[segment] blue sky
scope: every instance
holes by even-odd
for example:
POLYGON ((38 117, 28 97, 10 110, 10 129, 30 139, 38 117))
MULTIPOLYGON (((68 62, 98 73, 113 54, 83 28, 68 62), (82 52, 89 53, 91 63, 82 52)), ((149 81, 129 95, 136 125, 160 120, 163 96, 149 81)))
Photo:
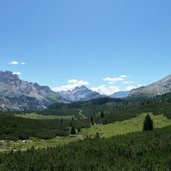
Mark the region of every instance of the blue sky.
POLYGON ((85 84, 89 87, 100 92, 108 94, 118 90, 123 90, 141 85, 145 85, 157 80, 171 73, 171 0, 88 0, 84 1, 80 0, 14 0, 0 0, 0 70, 8 70, 21 73, 20 78, 33 82, 37 82, 42 85, 47 85, 52 88, 57 87, 62 89, 71 88, 76 85, 85 84), (13 65, 8 63, 12 61, 16 61, 20 63, 13 65))

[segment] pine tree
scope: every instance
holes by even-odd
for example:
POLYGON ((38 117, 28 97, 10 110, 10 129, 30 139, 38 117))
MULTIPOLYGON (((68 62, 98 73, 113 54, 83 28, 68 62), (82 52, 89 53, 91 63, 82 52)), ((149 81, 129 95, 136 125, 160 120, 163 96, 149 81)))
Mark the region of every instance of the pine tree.
POLYGON ((104 118, 104 112, 102 110, 100 116, 102 118, 104 118))
POLYGON ((143 130, 144 131, 148 131, 153 130, 153 122, 150 116, 148 115, 147 115, 144 121, 143 130))
POLYGON ((98 132, 97 132, 95 136, 95 138, 100 138, 100 136, 98 132))
POLYGON ((81 130, 81 129, 79 128, 77 129, 80 134, 81 130))
POLYGON ((74 135, 76 134, 76 131, 74 126, 72 126, 71 129, 71 134, 74 135))
POLYGON ((91 115, 90 120, 91 124, 94 125, 94 120, 92 116, 91 115))

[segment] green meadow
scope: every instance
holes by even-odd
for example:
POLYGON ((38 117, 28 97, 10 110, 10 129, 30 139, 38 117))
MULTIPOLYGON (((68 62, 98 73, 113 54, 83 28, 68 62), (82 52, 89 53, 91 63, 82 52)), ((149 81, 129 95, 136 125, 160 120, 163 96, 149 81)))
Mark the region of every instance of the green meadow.
MULTIPOLYGON (((165 116, 161 114, 162 115, 154 115, 151 113, 143 113, 134 118, 122 121, 119 121, 108 124, 107 125, 97 124, 88 128, 81 129, 81 131, 79 134, 72 136, 71 135, 66 137, 58 137, 51 139, 45 140, 34 138, 27 140, 21 141, 23 140, 13 141, 1 141, 0 144, 1 152, 14 150, 15 151, 21 150, 24 151, 31 148, 33 146, 37 148, 41 148, 54 147, 60 145, 64 145, 74 141, 82 140, 88 137, 92 138, 96 136, 97 132, 99 133, 100 137, 104 138, 108 138, 114 136, 127 134, 135 132, 141 132, 143 128, 143 124, 145 116, 149 114, 153 120, 154 126, 154 128, 162 128, 171 125, 171 120, 169 119, 165 116)), ((21 117, 25 117, 35 119, 45 119, 44 116, 38 115, 34 113, 32 114, 27 114, 21 117)), ((46 119, 53 119, 53 117, 51 116, 46 116, 46 119)))
POLYGON ((147 114, 149 114, 153 120, 154 128, 162 128, 171 125, 171 120, 169 119, 165 116, 161 114, 162 115, 154 115, 151 113, 143 113, 134 118, 122 121, 113 122, 113 123, 105 125, 99 124, 95 125, 90 128, 88 128, 82 129, 82 130, 81 134, 85 136, 92 136, 96 135, 97 131, 99 133, 100 137, 107 138, 112 137, 110 136, 122 135, 135 132, 139 132, 143 130, 143 125, 144 119, 147 114))
POLYGON ((27 113, 25 114, 16 114, 15 116, 24 118, 29 119, 41 119, 39 120, 45 119, 43 120, 50 119, 71 119, 75 117, 76 116, 69 116, 71 115, 65 116, 51 115, 41 115, 34 113, 27 113))

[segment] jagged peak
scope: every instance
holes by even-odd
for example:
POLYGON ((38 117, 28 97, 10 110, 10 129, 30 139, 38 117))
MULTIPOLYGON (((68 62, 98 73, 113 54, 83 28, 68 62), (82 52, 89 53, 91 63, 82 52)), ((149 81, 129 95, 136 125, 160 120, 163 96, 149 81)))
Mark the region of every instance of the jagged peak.
POLYGON ((86 86, 82 85, 83 86, 79 86, 75 87, 73 91, 78 90, 88 90, 88 88, 86 86))
POLYGON ((17 75, 10 71, 0 71, 0 80, 8 81, 9 80, 13 81, 18 80, 19 80, 19 79, 18 75, 17 75))

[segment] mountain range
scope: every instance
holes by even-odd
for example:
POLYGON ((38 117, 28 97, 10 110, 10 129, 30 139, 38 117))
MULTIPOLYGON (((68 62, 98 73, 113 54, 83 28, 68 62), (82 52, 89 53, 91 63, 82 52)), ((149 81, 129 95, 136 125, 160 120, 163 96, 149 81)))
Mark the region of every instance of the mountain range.
POLYGON ((98 93, 89 89, 85 86, 79 86, 81 87, 76 87, 74 90, 70 91, 71 90, 67 91, 62 91, 58 92, 64 99, 70 102, 83 101, 87 101, 93 99, 105 97, 105 96, 98 93))
MULTIPOLYGON (((86 101, 94 99, 107 97, 91 90, 84 86, 78 87, 71 91, 67 91, 55 92, 51 90, 48 86, 40 86, 39 84, 25 81, 21 80, 18 76, 9 71, 4 72, 0 71, 0 110, 5 111, 15 110, 19 111, 30 110, 41 110, 47 108, 50 104, 58 102, 62 102, 66 103, 80 101, 86 101)), ((129 91, 125 91, 117 92, 111 95, 110 98, 120 98, 140 96, 146 96, 150 97, 158 95, 161 95, 166 93, 171 92, 171 74, 163 79, 152 84, 129 91)))
POLYGON ((57 102, 70 102, 81 101, 85 101, 97 98, 104 97, 98 93, 90 90, 86 87, 85 86, 77 87, 74 90, 70 91, 55 92, 51 90, 48 86, 40 86, 39 84, 25 81, 21 80, 18 76, 9 71, 5 71, 5 72, 0 71, 0 110, 17 110, 21 111, 26 110, 40 110, 44 109, 51 104, 57 102))

